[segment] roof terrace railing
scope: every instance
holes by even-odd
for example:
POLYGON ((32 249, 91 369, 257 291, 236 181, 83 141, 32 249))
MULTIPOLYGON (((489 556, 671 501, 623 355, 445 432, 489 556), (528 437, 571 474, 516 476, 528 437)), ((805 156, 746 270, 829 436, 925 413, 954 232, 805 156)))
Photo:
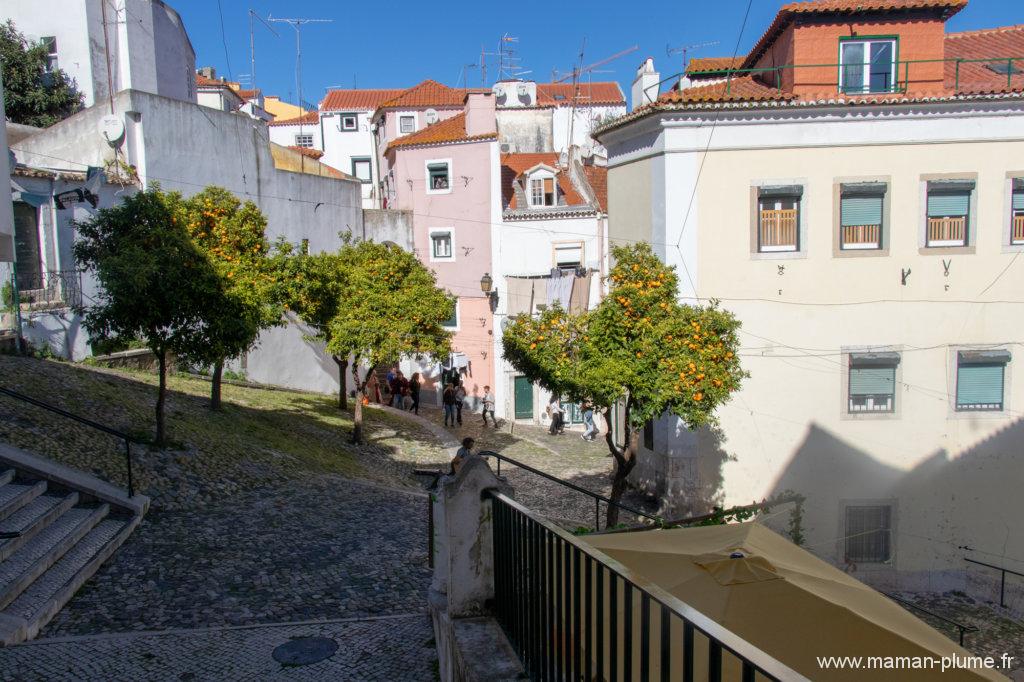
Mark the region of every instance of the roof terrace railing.
MULTIPOLYGON (((822 63, 816 64, 790 64, 767 67, 740 69, 721 69, 689 72, 687 76, 717 76, 726 78, 726 94, 731 94, 732 79, 736 76, 751 76, 767 74, 774 74, 774 86, 780 94, 783 90, 783 73, 800 69, 835 69, 837 74, 835 83, 838 92, 845 94, 869 94, 906 93, 910 82, 911 65, 928 64, 955 64, 954 90, 960 91, 961 70, 964 65, 978 64, 1006 65, 1006 88, 1012 87, 1014 75, 1024 75, 1024 57, 999 57, 974 59, 955 58, 904 60, 894 60, 892 70, 884 72, 891 82, 878 89, 867 86, 860 87, 844 86, 843 68, 865 69, 863 64, 822 63), (902 80, 899 78, 902 69, 902 80)), ((1003 75, 993 69, 993 75, 1003 75)), ((877 75, 883 72, 873 71, 877 75)))

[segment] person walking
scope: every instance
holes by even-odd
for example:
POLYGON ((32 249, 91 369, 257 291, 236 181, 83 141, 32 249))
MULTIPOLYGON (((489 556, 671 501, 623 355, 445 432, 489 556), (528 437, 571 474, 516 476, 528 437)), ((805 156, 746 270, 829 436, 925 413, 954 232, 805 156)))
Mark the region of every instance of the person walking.
POLYGON ((494 411, 495 398, 491 392, 489 386, 484 386, 484 393, 482 397, 483 409, 482 413, 484 426, 487 426, 487 415, 490 414, 492 423, 495 428, 497 428, 497 424, 494 411))
POLYGON ((403 410, 407 410, 407 404, 409 400, 410 384, 409 379, 403 375, 400 371, 398 375, 399 393, 400 395, 398 407, 403 410))
POLYGON ((444 413, 444 423, 447 428, 450 419, 451 425, 454 426, 456 418, 455 405, 456 400, 455 397, 456 394, 454 385, 448 384, 445 388, 442 395, 442 401, 444 413))
POLYGON ((409 394, 411 398, 411 406, 409 407, 409 411, 413 411, 417 416, 419 406, 421 382, 421 376, 419 372, 415 372, 412 376, 409 383, 409 394))
POLYGON ((557 435, 562 433, 564 428, 563 411, 560 404, 560 400, 558 396, 553 396, 548 406, 548 412, 551 417, 551 423, 549 431, 550 435, 557 435))
POLYGON ((595 414, 594 404, 590 400, 585 400, 581 406, 585 428, 584 432, 581 437, 585 441, 593 441, 599 432, 594 420, 595 414))
POLYGON ((462 411, 467 394, 461 380, 456 387, 455 398, 455 406, 457 414, 457 419, 458 425, 462 426, 462 411))

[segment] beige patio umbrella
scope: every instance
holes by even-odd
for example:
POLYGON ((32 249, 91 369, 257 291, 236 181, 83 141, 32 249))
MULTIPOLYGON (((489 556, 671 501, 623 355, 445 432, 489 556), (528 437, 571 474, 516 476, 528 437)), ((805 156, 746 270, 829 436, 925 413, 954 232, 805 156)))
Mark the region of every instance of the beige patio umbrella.
MULTIPOLYGON (((967 657, 971 654, 878 592, 761 525, 746 523, 681 529, 586 536, 582 539, 800 674, 812 680, 954 680, 1007 679, 992 670, 886 669, 822 669, 817 657, 838 656, 869 657, 931 657, 938 663, 943 657, 967 657)), ((732 679, 729 668, 739 669, 726 658, 723 679, 732 679)), ((638 596, 634 595, 633 622, 638 623, 638 596)), ((906 666, 916 659, 890 659, 906 666)), ((621 599, 616 609, 622 618, 621 599)), ((707 664, 697 659, 698 670, 707 664)))

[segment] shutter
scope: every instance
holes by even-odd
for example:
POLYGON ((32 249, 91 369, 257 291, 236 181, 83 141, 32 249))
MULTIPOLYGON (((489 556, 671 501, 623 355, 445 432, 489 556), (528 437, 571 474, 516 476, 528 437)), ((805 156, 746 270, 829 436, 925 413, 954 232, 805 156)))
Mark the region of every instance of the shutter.
POLYGON ((803 186, 799 185, 787 185, 783 186, 763 186, 759 188, 759 197, 782 197, 797 198, 802 197, 803 191, 803 186))
POLYGON ((1012 207, 1014 211, 1024 211, 1024 191, 1017 191, 1013 193, 1012 200, 1012 207))
POLYGON ((1004 363, 987 363, 985 364, 962 364, 958 365, 957 388, 957 406, 986 405, 1003 405, 1004 363))
POLYGON ((970 193, 966 192, 964 193, 929 193, 927 201, 928 213, 929 217, 962 216, 968 215, 969 211, 970 193))
POLYGON ((849 396, 876 395, 894 395, 895 367, 890 366, 880 367, 851 367, 849 379, 849 396))
POLYGON ((882 225, 882 196, 867 197, 857 196, 842 196, 841 201, 841 224, 844 226, 877 225, 882 225))

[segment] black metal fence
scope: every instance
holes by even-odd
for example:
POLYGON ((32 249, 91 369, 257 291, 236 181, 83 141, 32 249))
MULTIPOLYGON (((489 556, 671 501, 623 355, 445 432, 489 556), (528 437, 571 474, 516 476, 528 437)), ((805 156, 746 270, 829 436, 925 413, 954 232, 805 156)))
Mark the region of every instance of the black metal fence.
POLYGON ((19 272, 12 276, 16 285, 14 289, 18 294, 19 303, 34 308, 71 307, 82 305, 82 272, 75 270, 65 271, 33 272, 19 272))
POLYGON ((685 680, 743 680, 804 680, 805 678, 603 553, 502 494, 492 492, 495 587, 495 613, 530 676, 534 680, 685 680))

